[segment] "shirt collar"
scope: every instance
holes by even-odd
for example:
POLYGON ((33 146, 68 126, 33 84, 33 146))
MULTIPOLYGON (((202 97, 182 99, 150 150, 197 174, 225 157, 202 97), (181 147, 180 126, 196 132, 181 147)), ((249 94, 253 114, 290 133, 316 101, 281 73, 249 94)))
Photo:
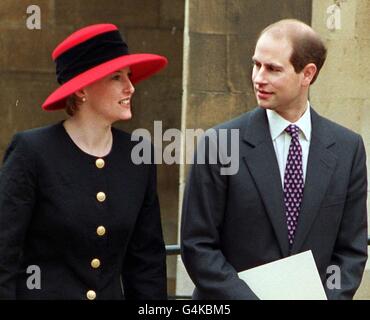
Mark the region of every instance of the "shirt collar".
POLYGON ((303 134, 303 138, 310 142, 311 136, 311 131, 312 129, 311 124, 310 105, 308 100, 307 103, 307 107, 305 112, 297 122, 292 123, 280 116, 276 111, 268 109, 266 110, 268 119, 271 136, 273 141, 282 133, 283 133, 287 126, 294 124, 298 126, 303 134))

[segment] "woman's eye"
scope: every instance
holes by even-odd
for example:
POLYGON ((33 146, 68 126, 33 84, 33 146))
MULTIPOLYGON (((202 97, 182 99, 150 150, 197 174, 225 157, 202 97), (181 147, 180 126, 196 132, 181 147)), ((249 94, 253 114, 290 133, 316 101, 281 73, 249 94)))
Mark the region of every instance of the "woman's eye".
POLYGON ((118 75, 115 75, 111 78, 114 80, 120 80, 120 75, 116 74, 118 75))

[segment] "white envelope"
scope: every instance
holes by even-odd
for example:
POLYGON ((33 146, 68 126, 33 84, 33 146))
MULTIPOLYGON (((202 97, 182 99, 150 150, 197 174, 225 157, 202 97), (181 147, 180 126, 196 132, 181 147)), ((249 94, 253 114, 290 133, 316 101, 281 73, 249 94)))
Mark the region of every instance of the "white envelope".
POLYGON ((246 282, 253 292, 262 300, 328 300, 325 293, 316 265, 311 250, 300 253, 238 273, 239 277, 246 282))

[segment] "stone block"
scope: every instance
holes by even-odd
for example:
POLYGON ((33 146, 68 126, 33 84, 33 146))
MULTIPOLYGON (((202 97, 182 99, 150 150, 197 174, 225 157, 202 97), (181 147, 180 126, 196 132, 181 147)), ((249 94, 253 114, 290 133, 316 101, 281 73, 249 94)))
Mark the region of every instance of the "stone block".
POLYGON ((187 61, 188 75, 188 88, 191 90, 225 92, 228 90, 227 83, 227 55, 226 36, 222 35, 191 33, 190 37, 189 60, 187 61))
POLYGON ((367 0, 358 0, 357 2, 356 15, 356 21, 355 25, 356 29, 356 36, 360 39, 370 39, 370 19, 369 21, 370 13, 370 2, 367 0))
POLYGON ((99 0, 88 0, 72 1, 68 0, 66 1, 56 1, 56 18, 57 24, 72 25, 76 27, 80 27, 96 23, 106 23, 108 22, 121 25, 125 27, 159 27, 160 0, 123 0, 119 1, 115 0, 107 0, 103 1, 99 0))
POLYGON ((227 0, 214 0, 210 1, 194 0, 189 0, 188 3, 189 32, 199 33, 218 34, 227 34, 227 21, 225 13, 227 0))
POLYGON ((226 13, 228 23, 227 32, 232 34, 245 35, 249 35, 252 41, 256 40, 259 33, 268 25, 281 19, 288 18, 293 18, 298 19, 310 24, 311 20, 311 0, 301 0, 297 1, 293 0, 283 1, 267 0, 263 1, 253 0, 246 1, 242 0, 229 0, 227 3, 227 9, 226 13))
POLYGON ((231 104, 230 115, 230 119, 234 118, 246 112, 253 110, 257 105, 256 99, 254 93, 255 92, 248 92, 246 93, 240 93, 232 94, 233 99, 233 103, 231 104))
POLYGON ((340 29, 330 30, 327 26, 328 19, 333 15, 327 12, 328 8, 333 5, 333 0, 312 0, 312 27, 324 38, 332 40, 342 40, 346 39, 349 40, 354 38, 356 33, 356 2, 350 1, 342 2, 340 6, 340 29))
POLYGON ((179 30, 183 30, 184 28, 185 1, 185 0, 160 0, 160 27, 174 28, 174 30, 178 29, 179 30))
POLYGON ((36 5, 40 7, 41 19, 41 29, 47 25, 53 23, 52 1, 46 0, 40 0, 36 1, 30 0, 20 0, 16 1, 8 0, 2 0, 0 3, 0 28, 3 29, 27 29, 26 21, 30 14, 27 14, 27 8, 31 5, 36 5))
POLYGON ((1 157, 3 154, 4 148, 9 142, 11 136, 17 132, 57 122, 66 117, 65 111, 46 112, 41 109, 41 104, 52 91, 56 87, 53 74, 49 74, 2 72, 1 75, 0 86, 2 89, 2 94, 0 97, 0 112, 5 115, 0 118, 0 123, 1 133, 0 137, 1 157))
POLYGON ((240 96, 237 94, 206 92, 193 91, 189 92, 186 112, 187 116, 186 128, 191 129, 201 129, 206 130, 216 125, 229 120, 236 116, 234 112, 236 108, 234 104, 240 103, 240 96))
POLYGON ((354 39, 345 41, 335 40, 327 40, 326 44, 328 48, 328 56, 317 80, 312 86, 311 91, 314 95, 323 96, 327 98, 330 96, 337 98, 364 98, 368 97, 368 91, 366 85, 361 78, 366 78, 367 76, 364 71, 365 66, 360 59, 361 51, 359 50, 360 46, 359 40, 354 39))
POLYGON ((166 56, 169 62, 168 66, 163 71, 162 69, 161 74, 171 77, 177 77, 182 74, 183 62, 183 33, 180 29, 173 34, 170 29, 143 29, 131 28, 126 31, 126 37, 128 44, 131 53, 152 53, 166 56))
POLYGON ((153 136, 154 129, 153 124, 155 120, 162 120, 163 131, 169 128, 180 128, 181 124, 181 97, 182 93, 181 86, 181 78, 168 78, 164 76, 155 76, 137 85, 135 94, 133 98, 133 118, 129 121, 119 123, 118 126, 126 131, 131 132, 138 128, 144 128, 150 131, 151 135, 153 136))
POLYGON ((364 101, 363 99, 345 98, 336 98, 334 95, 325 97, 321 96, 315 96, 317 97, 311 95, 311 102, 313 107, 318 113, 327 118, 333 121, 358 133, 361 133, 361 124, 362 108, 364 101))
POLYGON ((249 92, 249 93, 253 92, 253 86, 251 78, 253 65, 252 62, 252 57, 254 53, 255 44, 249 36, 240 35, 228 35, 228 41, 227 45, 228 83, 229 91, 234 92, 242 92, 244 93, 249 92))
POLYGON ((83 12, 79 12, 80 7, 79 2, 80 1, 70 0, 62 0, 64 1, 57 0, 54 4, 54 12, 56 24, 56 26, 63 27, 69 26, 71 28, 71 32, 75 30, 78 23, 78 19, 79 15, 85 15, 85 13, 83 12))
MULTIPOLYGON (((357 81, 357 85, 361 88, 359 89, 366 94, 365 99, 370 97, 369 91, 370 75, 370 66, 368 62, 370 59, 370 38, 367 39, 363 38, 356 41, 356 47, 352 50, 356 50, 358 54, 358 60, 347 59, 347 61, 343 61, 343 65, 344 64, 350 65, 354 63, 358 66, 358 72, 354 72, 353 76, 357 81)), ((370 23, 369 26, 370 28, 370 23)))
POLYGON ((0 38, 2 45, 3 53, 0 62, 0 70, 32 71, 41 72, 55 72, 55 65, 51 57, 51 54, 55 47, 68 33, 61 29, 56 29, 46 27, 39 30, 17 29, 6 30, 8 31, 0 34, 0 38))

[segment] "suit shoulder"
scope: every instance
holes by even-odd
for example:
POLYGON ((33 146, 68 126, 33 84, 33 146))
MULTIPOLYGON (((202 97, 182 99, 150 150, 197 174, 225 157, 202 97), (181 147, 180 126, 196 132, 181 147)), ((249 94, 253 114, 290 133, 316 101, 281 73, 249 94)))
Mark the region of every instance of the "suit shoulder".
POLYGON ((361 139, 361 135, 348 128, 341 125, 331 120, 321 116, 323 123, 326 128, 327 129, 331 131, 335 138, 339 140, 340 141, 352 143, 361 139))

